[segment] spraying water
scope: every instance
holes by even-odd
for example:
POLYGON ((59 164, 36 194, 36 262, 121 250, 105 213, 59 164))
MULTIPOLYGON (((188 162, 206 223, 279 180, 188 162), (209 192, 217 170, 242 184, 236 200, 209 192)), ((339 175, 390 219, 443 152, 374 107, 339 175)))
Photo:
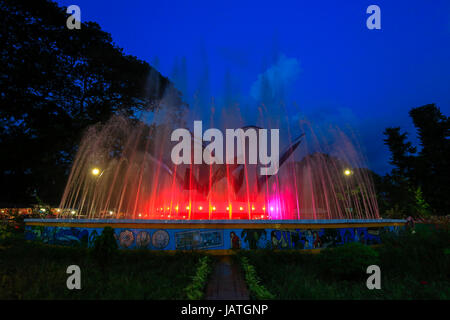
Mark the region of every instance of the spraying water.
MULTIPOLYGON (((79 146, 60 205, 62 218, 163 219, 369 219, 380 218, 373 183, 355 139, 336 127, 316 129, 310 122, 301 120, 293 127, 279 127, 285 134, 280 143, 281 149, 278 173, 272 176, 260 175, 259 165, 251 164, 196 164, 173 164, 170 157, 174 143, 169 139, 173 130, 183 125, 185 121, 174 121, 174 113, 164 113, 147 112, 142 114, 139 120, 114 115, 106 124, 94 126, 88 129, 79 146), (291 132, 299 132, 296 137, 291 132)), ((210 123, 216 127, 252 129, 261 127, 251 126, 243 127, 244 123, 238 112, 224 114, 220 123, 210 123)), ((279 126, 271 117, 262 117, 262 111, 257 124, 269 128, 279 126)), ((194 137, 191 145, 198 143, 194 137)), ((193 118, 192 114, 182 118, 193 118)))

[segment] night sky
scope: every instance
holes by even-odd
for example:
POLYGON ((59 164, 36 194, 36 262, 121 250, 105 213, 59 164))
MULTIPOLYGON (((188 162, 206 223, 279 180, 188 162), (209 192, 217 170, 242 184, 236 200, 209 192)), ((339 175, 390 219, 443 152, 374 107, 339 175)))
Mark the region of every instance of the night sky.
POLYGON ((152 64, 165 76, 171 78, 177 61, 186 58, 188 76, 184 91, 187 102, 199 86, 204 69, 208 71, 209 93, 220 101, 223 97, 225 74, 229 72, 234 93, 241 101, 243 106, 255 104, 260 75, 275 69, 279 71, 278 81, 283 84, 289 114, 294 118, 299 111, 311 120, 331 122, 343 126, 350 125, 360 136, 371 169, 382 174, 390 170, 388 149, 383 143, 383 131, 388 126, 400 126, 410 133, 411 141, 417 142, 408 112, 411 108, 434 102, 446 116, 450 113, 450 1, 300 1, 152 1, 119 1, 65 0, 56 2, 65 6, 73 4, 80 6, 82 21, 94 21, 111 34, 116 44, 126 52, 152 64), (368 30, 366 26, 366 7, 376 3, 381 9, 381 30, 368 30), (292 109, 294 101, 297 108, 292 109))

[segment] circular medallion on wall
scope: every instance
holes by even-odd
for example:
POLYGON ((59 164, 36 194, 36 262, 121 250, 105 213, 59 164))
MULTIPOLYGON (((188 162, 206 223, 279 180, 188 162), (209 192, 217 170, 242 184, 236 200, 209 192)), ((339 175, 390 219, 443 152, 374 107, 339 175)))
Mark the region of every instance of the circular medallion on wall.
POLYGON ((152 236, 152 243, 155 248, 159 249, 163 249, 168 245, 169 241, 169 234, 164 230, 159 230, 155 232, 154 232, 152 236))
POLYGON ((132 245, 134 241, 134 237, 133 232, 132 232, 129 230, 124 230, 126 231, 122 231, 119 236, 119 242, 122 247, 127 248, 132 245))
POLYGON ((145 231, 141 231, 137 234, 136 239, 136 246, 140 248, 144 248, 148 246, 150 242, 151 238, 149 233, 145 231))

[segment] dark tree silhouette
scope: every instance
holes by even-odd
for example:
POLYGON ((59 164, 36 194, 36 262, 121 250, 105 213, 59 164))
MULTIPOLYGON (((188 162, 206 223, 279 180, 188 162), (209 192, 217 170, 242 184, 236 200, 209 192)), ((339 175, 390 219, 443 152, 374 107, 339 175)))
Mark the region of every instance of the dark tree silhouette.
MULTIPOLYGON (((449 213, 450 203, 450 186, 449 182, 450 174, 450 119, 441 113, 440 109, 433 104, 428 104, 411 110, 409 114, 417 131, 420 142, 420 151, 413 147, 411 143, 406 141, 407 137, 406 133, 400 133, 400 128, 387 128, 384 133, 386 137, 385 142, 391 153, 391 164, 395 167, 390 174, 384 178, 390 182, 391 203, 397 203, 404 208, 412 201, 421 202, 422 191, 424 199, 429 204, 436 215, 445 215, 449 213)), ((416 212, 407 212, 412 215, 416 212)))
POLYGON ((175 95, 175 103, 182 104, 180 97, 170 82, 145 62, 126 54, 114 44, 109 34, 101 30, 98 24, 90 22, 82 23, 81 30, 69 30, 66 26, 67 15, 65 9, 50 1, 42 0, 27 1, 21 0, 16 1, 0 0, 0 93, 0 143, 1 147, 0 168, 0 204, 5 205, 27 205, 36 201, 36 196, 47 202, 57 203, 62 192, 71 162, 84 129, 93 124, 106 121, 113 113, 119 113, 132 117, 141 109, 158 108, 158 102, 169 89, 175 95))

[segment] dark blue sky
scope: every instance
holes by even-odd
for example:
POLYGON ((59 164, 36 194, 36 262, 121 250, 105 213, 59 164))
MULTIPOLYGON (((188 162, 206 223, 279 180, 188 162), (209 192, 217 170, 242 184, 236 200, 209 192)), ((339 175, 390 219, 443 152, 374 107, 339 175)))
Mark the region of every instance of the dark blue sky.
POLYGON ((389 170, 389 153, 383 142, 383 130, 389 126, 399 126, 410 132, 411 140, 415 141, 415 134, 408 113, 411 108, 435 102, 446 116, 450 114, 450 1, 327 1, 188 1, 125 1, 59 0, 58 4, 66 6, 76 4, 80 6, 82 21, 96 21, 106 31, 112 34, 114 41, 127 52, 151 63, 157 58, 159 62, 158 69, 163 75, 171 77, 176 59, 186 58, 188 75, 186 95, 191 95, 199 85, 202 72, 208 65, 210 94, 220 99, 223 94, 225 72, 230 71, 234 91, 245 103, 250 103, 259 75, 277 68, 290 106, 293 101, 299 108, 288 111, 294 116, 299 109, 311 120, 334 122, 339 125, 350 125, 358 132, 369 161, 368 166, 381 174, 389 170), (376 3, 381 9, 381 30, 367 30, 366 25, 366 7, 376 3))

